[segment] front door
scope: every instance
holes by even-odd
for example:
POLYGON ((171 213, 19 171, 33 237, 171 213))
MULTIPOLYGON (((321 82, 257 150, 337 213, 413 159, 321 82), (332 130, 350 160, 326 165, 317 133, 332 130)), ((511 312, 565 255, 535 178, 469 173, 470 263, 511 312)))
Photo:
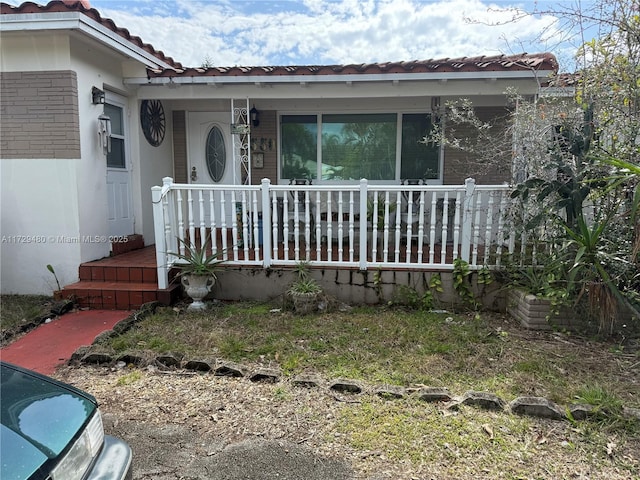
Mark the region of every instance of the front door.
POLYGON ((125 236, 134 233, 134 223, 131 188, 131 170, 128 155, 126 132, 126 113, 124 100, 120 97, 115 95, 107 95, 104 112, 111 120, 111 148, 107 155, 107 189, 108 211, 108 231, 110 236, 125 236))
MULTIPOLYGON (((233 165, 233 145, 231 131, 231 124, 228 112, 190 112, 188 119, 188 173, 189 183, 196 184, 209 184, 232 185, 240 183, 240 168, 233 165)), ((215 223, 219 228, 222 224, 230 228, 235 218, 234 198, 229 190, 223 193, 217 192, 214 201, 216 210, 212 219, 210 208, 206 206, 202 219, 208 225, 215 223)), ((198 201, 193 203, 192 208, 197 225, 200 221, 198 201)))
POLYGON ((188 124, 189 144, 188 156, 189 182, 199 184, 239 184, 239 169, 232 164, 232 140, 230 129, 229 112, 191 112, 189 116, 188 124))

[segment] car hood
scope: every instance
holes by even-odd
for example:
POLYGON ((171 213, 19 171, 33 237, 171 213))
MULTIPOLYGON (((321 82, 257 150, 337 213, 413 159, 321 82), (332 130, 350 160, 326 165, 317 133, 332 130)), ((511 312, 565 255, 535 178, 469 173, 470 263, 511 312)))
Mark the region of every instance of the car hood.
POLYGON ((51 379, 2 362, 0 366, 1 381, 0 386, 0 422, 2 426, 0 432, 0 478, 28 478, 50 459, 54 459, 59 456, 78 434, 97 409, 95 399, 71 387, 51 379))

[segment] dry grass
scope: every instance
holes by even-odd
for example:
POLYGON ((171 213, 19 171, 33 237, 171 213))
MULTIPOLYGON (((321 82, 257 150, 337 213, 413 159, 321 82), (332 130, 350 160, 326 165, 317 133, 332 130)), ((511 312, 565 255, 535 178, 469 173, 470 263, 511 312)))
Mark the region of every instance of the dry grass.
POLYGON ((0 298, 0 320, 1 326, 0 339, 1 345, 12 339, 26 329, 30 328, 34 322, 38 321, 49 311, 52 301, 52 297, 37 295, 2 295, 0 298))
POLYGON ((113 342, 116 349, 149 348, 184 352, 188 356, 209 355, 240 362, 281 368, 287 376, 313 370, 326 378, 347 377, 375 384, 386 383, 408 387, 424 385, 445 387, 457 395, 469 390, 490 391, 509 401, 521 395, 543 396, 562 405, 586 401, 609 413, 609 417, 574 423, 542 420, 482 411, 466 406, 456 413, 412 398, 390 401, 369 397, 336 405, 322 392, 298 406, 297 393, 286 386, 267 387, 270 413, 279 417, 279 430, 295 441, 306 441, 308 430, 317 431, 312 443, 314 449, 337 455, 349 455, 360 478, 412 479, 417 478, 462 479, 482 478, 539 479, 623 479, 640 478, 640 424, 620 416, 622 405, 640 407, 640 357, 637 343, 592 340, 558 332, 535 332, 523 330, 509 317, 493 314, 463 315, 371 307, 355 309, 347 313, 336 312, 297 316, 269 305, 225 304, 198 315, 175 309, 162 310, 113 342), (294 407, 296 419, 304 418, 310 424, 301 429, 291 416, 277 412, 294 407))
POLYGON ((640 407, 640 374, 637 344, 591 340, 557 332, 535 332, 523 330, 508 317, 486 313, 478 319, 473 316, 369 307, 355 309, 347 313, 335 312, 300 316, 274 309, 270 305, 232 304, 222 305, 201 314, 188 313, 177 309, 162 309, 113 342, 113 346, 119 351, 130 349, 150 349, 157 352, 173 351, 192 356, 217 356, 224 359, 281 368, 287 376, 311 370, 328 377, 346 377, 374 383, 385 383, 403 386, 421 385, 442 386, 458 393, 471 389, 494 392, 508 400, 521 395, 543 396, 562 405, 572 403, 584 390, 602 386, 614 397, 627 404, 640 407))

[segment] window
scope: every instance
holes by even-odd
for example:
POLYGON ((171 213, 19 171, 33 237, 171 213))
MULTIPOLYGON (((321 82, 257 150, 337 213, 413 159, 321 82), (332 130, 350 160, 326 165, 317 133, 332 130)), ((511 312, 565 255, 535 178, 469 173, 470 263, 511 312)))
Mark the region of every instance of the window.
POLYGON ((332 179, 355 180, 366 178, 372 180, 391 180, 395 178, 396 151, 396 136, 397 118, 395 114, 354 114, 350 115, 322 115, 322 180, 328 180, 332 179))
POLYGON ((402 137, 401 160, 401 179, 439 179, 439 154, 440 150, 437 145, 429 144, 424 142, 424 138, 428 135, 432 128, 431 118, 430 115, 420 114, 404 114, 402 117, 402 137))
POLYGON ((110 117, 111 123, 111 150, 107 155, 107 168, 118 168, 122 169, 126 168, 125 147, 123 109, 118 106, 110 104, 105 104, 104 109, 105 114, 110 117))
POLYGON ((281 179, 357 180, 364 178, 375 181, 396 180, 409 178, 416 179, 440 179, 440 149, 437 145, 425 144, 423 140, 432 128, 430 114, 406 114, 384 113, 380 114, 330 114, 308 115, 284 115, 280 117, 281 127, 281 179), (400 173, 399 179, 396 172, 400 173))
POLYGON ((207 137, 205 149, 205 159, 208 172, 214 182, 219 182, 222 180, 226 166, 226 149, 222 132, 217 126, 213 126, 209 132, 207 137))
POLYGON ((317 167, 317 134, 318 130, 317 119, 316 115, 290 115, 281 117, 281 142, 282 178, 293 179, 315 179, 317 167))

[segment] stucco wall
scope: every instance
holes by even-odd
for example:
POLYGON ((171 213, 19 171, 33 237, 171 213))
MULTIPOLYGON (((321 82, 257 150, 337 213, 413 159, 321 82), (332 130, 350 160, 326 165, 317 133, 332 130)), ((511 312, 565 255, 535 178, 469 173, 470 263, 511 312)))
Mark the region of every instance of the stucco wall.
POLYGON ((162 102, 165 113, 166 124, 165 137, 162 143, 157 147, 153 147, 146 141, 140 125, 140 101, 135 98, 131 119, 131 129, 132 145, 136 146, 131 150, 138 153, 133 155, 133 160, 139 164, 139 177, 134 177, 134 185, 139 186, 139 190, 134 189, 134 193, 137 197, 134 203, 140 205, 140 210, 136 217, 136 233, 143 233, 145 245, 151 245, 155 243, 154 232, 151 187, 162 184, 162 178, 173 174, 173 154, 174 148, 172 130, 173 132, 173 116, 170 110, 171 106, 170 102, 162 102))
MULTIPOLYGON (((103 105, 92 103, 91 91, 94 86, 103 90, 110 90, 122 96, 124 103, 128 102, 126 94, 122 89, 121 67, 119 58, 108 55, 96 47, 83 45, 73 42, 71 46, 71 67, 78 75, 78 102, 80 115, 81 161, 77 163, 77 179, 76 186, 79 204, 78 211, 80 235, 85 236, 96 236, 107 240, 93 243, 87 242, 80 242, 80 257, 82 262, 102 258, 109 255, 110 248, 108 222, 107 172, 106 163, 106 154, 100 143, 98 132, 98 118, 104 111, 103 105)), ((125 111, 125 124, 129 123, 125 111)))
MULTIPOLYGON (((122 82, 123 58, 96 45, 77 42, 62 34, 3 36, 0 56, 2 92, 2 113, 0 177, 2 193, 1 218, 1 269, 3 293, 50 293, 56 287, 53 277, 46 269, 47 264, 53 265, 62 285, 77 281, 79 263, 109 256, 106 156, 98 135, 98 117, 103 111, 103 106, 92 104, 91 91, 94 86, 121 96, 130 117, 125 113, 129 128, 128 156, 132 164, 132 188, 136 228, 142 229, 143 210, 142 198, 147 198, 149 222, 152 226, 150 190, 152 179, 142 188, 140 177, 141 168, 160 164, 154 152, 146 152, 142 160, 138 143, 137 99, 127 91, 122 82), (25 140, 16 141, 21 134, 25 140)), ((171 148, 170 143, 165 146, 164 163, 170 171, 171 148)))
MULTIPOLYGON (((420 296, 424 293, 432 275, 437 274, 441 276, 443 292, 434 293, 434 308, 450 309, 463 304, 463 300, 453 287, 453 275, 451 271, 373 270, 363 271, 345 268, 337 269, 313 269, 309 272, 322 288, 325 294, 347 304, 386 304, 390 301, 400 301, 402 287, 420 296)), ((219 300, 248 300, 282 302, 284 293, 297 278, 294 269, 274 268, 265 270, 260 268, 235 268, 225 267, 217 274, 218 278, 212 295, 219 300)), ((473 275, 471 287, 474 294, 487 309, 504 310, 504 292, 497 282, 488 285, 478 285, 473 275)))
POLYGON ((80 237, 77 205, 78 201, 76 183, 77 159, 6 159, 0 160, 1 196, 1 238, 0 253, 1 293, 19 293, 50 294, 55 288, 54 278, 46 269, 46 264, 52 264, 61 283, 70 283, 77 280, 80 260, 80 243, 87 240, 80 237))
MULTIPOLYGON (((54 278, 46 269, 46 264, 52 264, 61 283, 77 281, 83 243, 91 243, 93 238, 83 238, 79 216, 78 168, 81 162, 80 117, 77 73, 71 69, 50 71, 17 71, 3 72, 0 78, 2 127, 0 133, 2 157, 0 161, 1 215, 0 226, 2 238, 1 253, 1 289, 3 293, 49 293, 56 287, 54 278)), ((21 65, 5 62, 6 67, 11 70, 21 65)), ((66 58, 61 54, 54 55, 50 48, 44 48, 52 53, 54 58, 66 58)), ((66 46, 66 42, 55 42, 56 45, 66 46)))

